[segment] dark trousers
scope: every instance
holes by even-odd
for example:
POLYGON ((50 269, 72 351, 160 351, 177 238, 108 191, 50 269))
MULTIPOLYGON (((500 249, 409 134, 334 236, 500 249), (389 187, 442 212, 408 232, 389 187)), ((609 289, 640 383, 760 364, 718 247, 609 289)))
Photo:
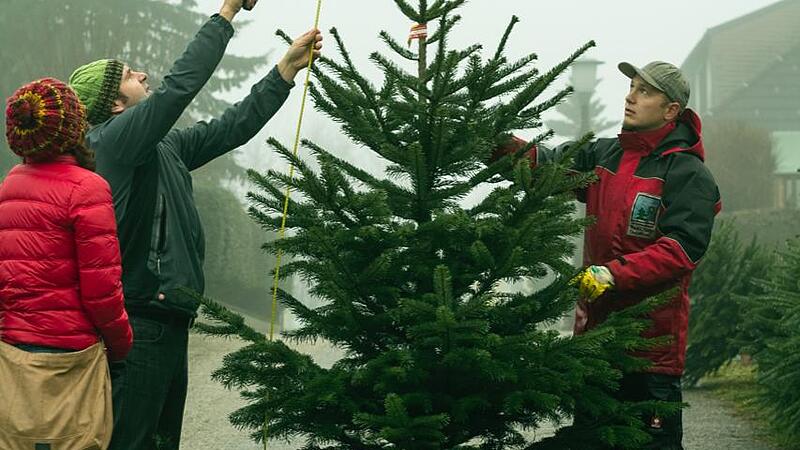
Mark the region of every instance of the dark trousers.
MULTIPOLYGON (((624 375, 620 383, 620 388, 614 395, 617 400, 629 402, 655 401, 682 402, 680 377, 657 374, 641 373, 624 375)), ((682 443, 682 418, 680 413, 669 417, 655 417, 650 415, 640 418, 645 425, 645 430, 650 434, 652 441, 641 448, 649 450, 683 450, 682 443)), ((577 427, 591 429, 597 426, 596 419, 580 411, 576 411, 574 422, 577 427)), ((609 450, 615 450, 615 447, 599 445, 595 443, 585 448, 609 450)))
MULTIPOLYGON (((677 376, 647 373, 624 374, 617 396, 619 400, 635 402, 653 400, 682 403, 681 378, 677 376)), ((683 450, 682 441, 682 412, 668 417, 659 417, 651 416, 642 418, 653 441, 644 448, 656 450, 683 450)))
POLYGON ((131 314, 130 319, 134 337, 133 346, 124 364, 114 364, 111 371, 113 392, 114 428, 110 450, 177 450, 179 446, 188 379, 187 352, 189 319, 131 314))

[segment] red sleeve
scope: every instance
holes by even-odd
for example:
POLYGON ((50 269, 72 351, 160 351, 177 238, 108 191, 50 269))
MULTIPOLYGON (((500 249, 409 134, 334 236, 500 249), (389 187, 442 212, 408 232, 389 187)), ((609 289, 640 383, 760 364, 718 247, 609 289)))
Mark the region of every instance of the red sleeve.
MULTIPOLYGON (((516 136, 512 135, 506 143, 494 149, 490 158, 489 163, 494 162, 507 155, 515 153, 527 145, 528 145, 528 142, 516 136)), ((531 161, 531 168, 537 165, 537 147, 534 145, 526 154, 531 161)))
POLYGON ((611 272, 614 278, 614 288, 622 291, 640 289, 677 279, 683 275, 694 270, 696 266, 695 262, 691 261, 679 242, 669 237, 662 237, 640 252, 629 254, 611 261, 605 264, 611 272))
POLYGON ((72 193, 70 217, 72 221, 75 236, 81 298, 82 303, 87 315, 102 337, 111 360, 120 360, 125 358, 132 345, 132 333, 124 305, 121 280, 121 260, 114 212, 110 188, 106 181, 96 175, 86 177, 72 193))
MULTIPOLYGON (((543 164, 560 161, 564 158, 564 155, 572 149, 576 143, 571 141, 567 141, 554 148, 550 148, 543 145, 534 144, 524 155, 530 160, 531 169, 535 167, 539 164, 543 164)), ((601 141, 597 141, 589 142, 577 149, 574 154, 571 169, 578 172, 585 172, 594 170, 596 163, 598 150, 596 144, 601 141)), ((506 143, 494 149, 490 158, 489 163, 495 162, 504 156, 512 154, 521 150, 530 144, 519 137, 512 135, 506 143)), ((607 143, 612 140, 606 139, 607 143)))

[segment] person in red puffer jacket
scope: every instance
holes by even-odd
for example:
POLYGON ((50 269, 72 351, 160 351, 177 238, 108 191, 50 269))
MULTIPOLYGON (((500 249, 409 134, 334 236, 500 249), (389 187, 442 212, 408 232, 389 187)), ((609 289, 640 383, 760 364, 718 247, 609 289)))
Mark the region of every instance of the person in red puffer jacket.
POLYGON ((46 78, 23 86, 8 100, 6 112, 7 136, 10 149, 23 159, 23 163, 14 167, 0 185, 0 340, 27 351, 58 353, 84 350, 102 340, 110 361, 123 360, 132 346, 132 333, 124 307, 121 280, 120 254, 111 194, 108 183, 94 172, 93 154, 83 145, 86 128, 85 111, 73 91, 60 81, 46 78))

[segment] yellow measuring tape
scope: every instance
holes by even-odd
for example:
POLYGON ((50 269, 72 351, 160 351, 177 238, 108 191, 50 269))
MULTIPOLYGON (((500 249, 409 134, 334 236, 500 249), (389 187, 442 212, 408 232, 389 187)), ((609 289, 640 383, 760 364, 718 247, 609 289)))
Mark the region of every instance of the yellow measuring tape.
MULTIPOLYGON (((293 149, 293 156, 297 156, 300 140, 301 129, 304 116, 306 100, 309 86, 313 59, 313 53, 316 41, 312 41, 309 50, 308 64, 305 79, 300 110, 293 149)), ((272 294, 271 314, 269 334, 269 341, 273 340, 277 317, 277 294, 282 256, 282 251, 279 247, 276 257, 276 261, 272 294)), ((286 187, 281 225, 278 236, 278 241, 283 240, 285 232, 289 201, 291 190, 290 186, 286 187)), ((265 420, 263 430, 263 445, 265 450, 267 449, 268 433, 268 418, 265 414, 265 420)), ((314 29, 318 29, 322 3, 322 0, 317 0, 317 4, 314 25, 314 29)), ((294 164, 290 164, 289 179, 293 179, 294 171, 294 164)))

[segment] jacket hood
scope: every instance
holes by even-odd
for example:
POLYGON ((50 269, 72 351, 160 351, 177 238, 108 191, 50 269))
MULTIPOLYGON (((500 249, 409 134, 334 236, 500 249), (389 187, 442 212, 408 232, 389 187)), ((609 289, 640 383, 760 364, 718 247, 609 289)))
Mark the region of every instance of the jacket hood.
POLYGON ((703 161, 705 160, 705 153, 702 138, 702 124, 699 116, 692 109, 686 108, 678 120, 675 129, 659 144, 655 152, 662 156, 678 152, 687 152, 693 154, 698 157, 703 161))

